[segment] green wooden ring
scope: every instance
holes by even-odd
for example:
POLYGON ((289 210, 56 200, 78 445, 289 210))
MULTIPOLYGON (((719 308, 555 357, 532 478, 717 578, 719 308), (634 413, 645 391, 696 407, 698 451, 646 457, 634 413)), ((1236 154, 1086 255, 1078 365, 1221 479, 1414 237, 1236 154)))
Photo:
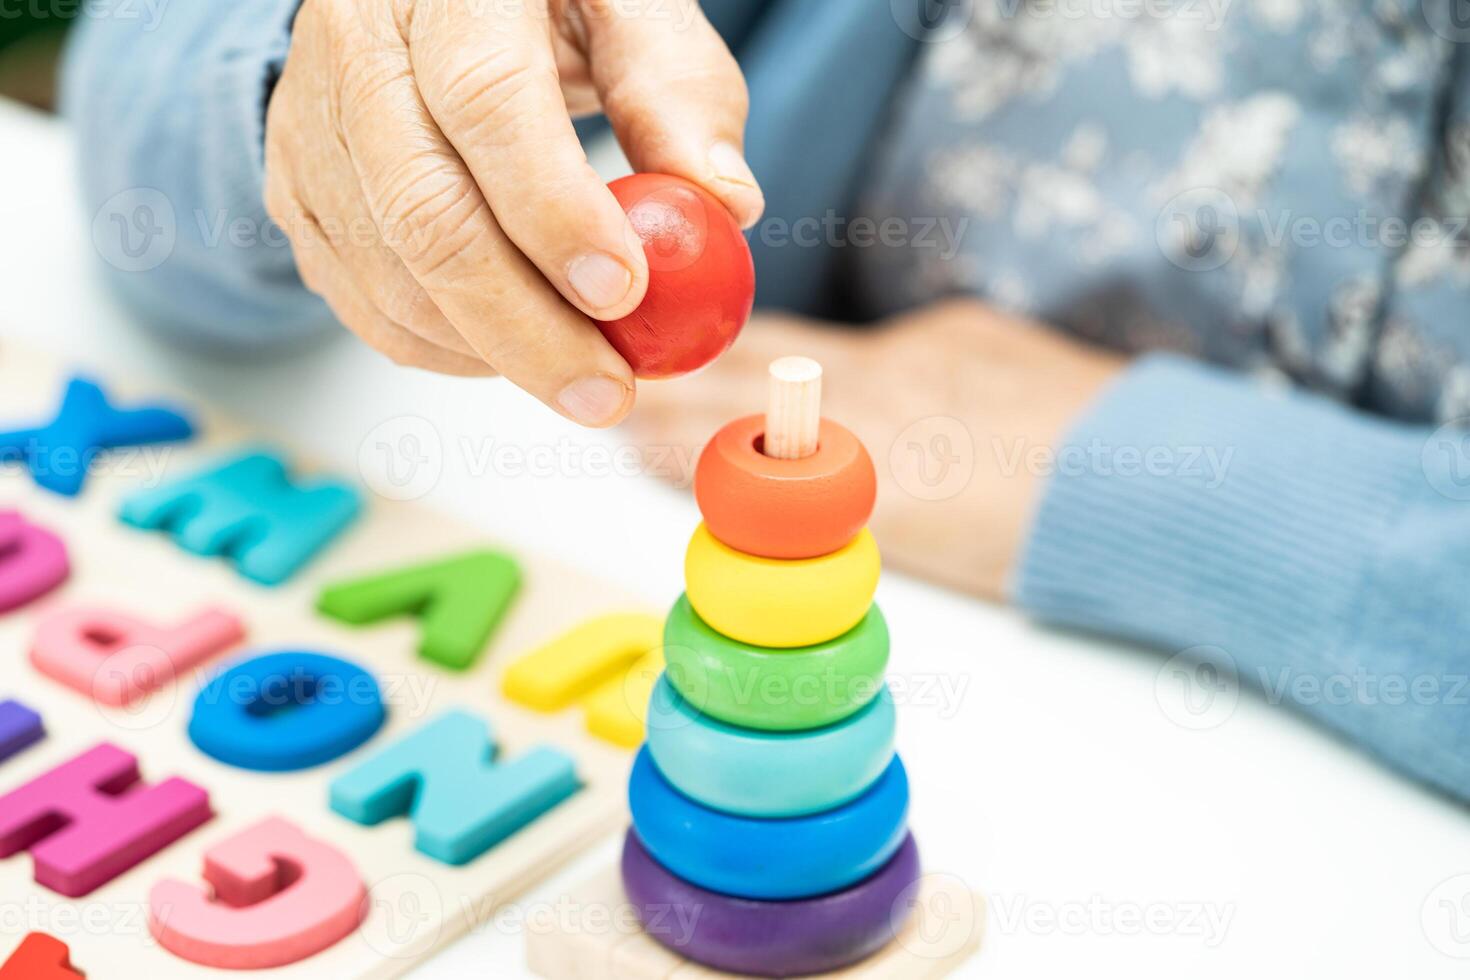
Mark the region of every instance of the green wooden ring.
POLYGON ((696 614, 685 595, 680 597, 668 616, 664 632, 666 675, 679 694, 697 710, 729 724, 769 731, 794 731, 827 726, 850 716, 872 700, 883 687, 883 678, 889 652, 889 638, 885 620, 875 603, 860 622, 848 632, 823 643, 797 648, 763 648, 738 641, 716 632, 696 614))

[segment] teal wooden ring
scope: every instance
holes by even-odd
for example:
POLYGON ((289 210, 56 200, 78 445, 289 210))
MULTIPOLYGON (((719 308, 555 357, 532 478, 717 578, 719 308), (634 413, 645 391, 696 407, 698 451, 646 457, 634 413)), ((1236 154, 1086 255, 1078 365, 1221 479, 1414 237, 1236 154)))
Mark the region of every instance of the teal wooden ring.
POLYGON ((683 794, 713 809, 742 816, 779 818, 798 816, 830 810, 864 793, 881 775, 893 757, 896 714, 891 697, 885 691, 858 712, 831 726, 794 733, 776 733, 732 726, 701 713, 677 693, 665 675, 655 685, 649 704, 646 729, 648 750, 661 773, 683 794))
POLYGON ((826 727, 859 711, 883 689, 883 679, 889 655, 889 635, 884 617, 875 603, 857 626, 830 641, 805 647, 776 649, 755 646, 721 635, 698 616, 686 596, 681 596, 667 617, 664 634, 666 674, 678 693, 704 714, 736 726, 772 731, 792 731, 826 727))

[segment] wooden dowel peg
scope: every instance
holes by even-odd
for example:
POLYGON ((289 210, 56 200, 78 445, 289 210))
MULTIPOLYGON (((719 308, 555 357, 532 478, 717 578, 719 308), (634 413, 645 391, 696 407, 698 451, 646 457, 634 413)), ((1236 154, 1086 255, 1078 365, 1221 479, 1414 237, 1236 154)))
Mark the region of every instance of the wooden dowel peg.
POLYGON ((781 459, 800 459, 816 453, 819 438, 822 366, 813 359, 801 356, 787 356, 775 360, 769 367, 769 390, 763 451, 766 456, 781 459))

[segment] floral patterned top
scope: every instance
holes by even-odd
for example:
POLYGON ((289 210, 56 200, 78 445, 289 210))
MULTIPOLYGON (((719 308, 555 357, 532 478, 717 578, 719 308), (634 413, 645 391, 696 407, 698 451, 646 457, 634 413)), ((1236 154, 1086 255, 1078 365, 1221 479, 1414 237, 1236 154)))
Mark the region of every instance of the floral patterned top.
POLYGON ((1456 20, 1455 0, 982 0, 957 11, 928 41, 865 186, 858 212, 880 226, 908 230, 872 247, 848 249, 847 275, 867 314, 880 315, 950 292, 970 292, 1122 351, 1175 350, 1255 373, 1280 374, 1366 409, 1408 419, 1439 421, 1470 414, 1470 233, 1470 60, 1470 23, 1456 20))

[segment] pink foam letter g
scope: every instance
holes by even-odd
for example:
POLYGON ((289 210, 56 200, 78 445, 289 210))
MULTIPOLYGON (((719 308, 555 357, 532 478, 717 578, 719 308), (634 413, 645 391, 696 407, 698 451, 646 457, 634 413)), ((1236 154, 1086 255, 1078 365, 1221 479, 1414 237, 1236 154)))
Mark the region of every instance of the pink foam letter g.
POLYGON ((222 610, 208 608, 174 629, 162 628, 122 612, 94 607, 74 607, 51 612, 38 625, 31 652, 32 663, 39 671, 106 705, 123 706, 168 684, 213 655, 239 642, 245 634, 240 619, 222 610))
POLYGON ((34 880, 70 898, 85 895, 165 847, 212 816, 206 791, 180 778, 171 778, 153 786, 139 786, 140 774, 136 756, 104 742, 0 798, 0 859, 29 848, 34 862, 34 880))
POLYGON ((16 608, 54 589, 69 575, 69 565, 66 549, 61 539, 54 534, 27 522, 16 511, 0 511, 0 614, 16 608))
POLYGON ((348 857, 331 846, 308 837, 288 821, 273 816, 245 829, 206 851, 203 876, 213 889, 212 897, 192 885, 168 878, 153 886, 149 896, 149 930, 163 947, 188 961, 224 969, 253 969, 283 966, 305 958, 331 946, 357 928, 366 910, 366 894, 360 875, 348 857))

